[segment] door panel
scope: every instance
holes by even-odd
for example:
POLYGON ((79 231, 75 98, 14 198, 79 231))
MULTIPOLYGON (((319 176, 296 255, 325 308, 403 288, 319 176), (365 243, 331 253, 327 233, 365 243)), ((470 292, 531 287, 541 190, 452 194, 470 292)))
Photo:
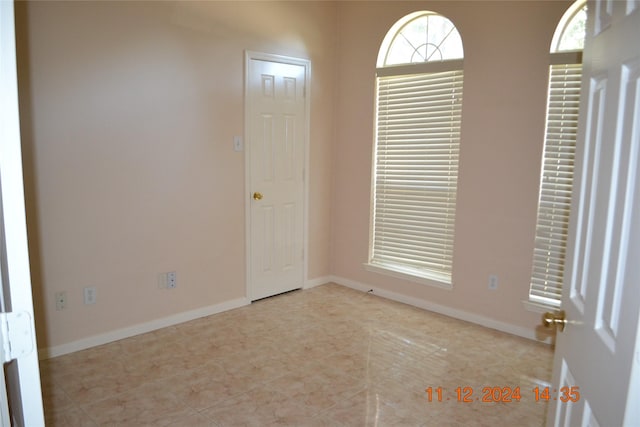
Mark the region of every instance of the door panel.
POLYGON ((547 426, 625 426, 638 425, 633 412, 640 395, 634 384, 640 377, 640 343, 638 339, 640 316, 640 238, 640 140, 640 45, 634 41, 640 39, 640 13, 627 2, 606 0, 589 3, 589 15, 584 55, 583 92, 576 159, 576 180, 572 212, 566 280, 569 286, 562 303, 568 322, 565 330, 558 335, 554 365, 554 390, 547 426), (562 387, 579 387, 580 397, 577 402, 561 402, 562 387))
POLYGON ((255 300, 302 287, 303 283, 304 199, 304 165, 307 128, 305 90, 306 65, 261 59, 247 58, 247 148, 248 186, 250 198, 249 210, 248 243, 248 278, 250 299, 255 300))

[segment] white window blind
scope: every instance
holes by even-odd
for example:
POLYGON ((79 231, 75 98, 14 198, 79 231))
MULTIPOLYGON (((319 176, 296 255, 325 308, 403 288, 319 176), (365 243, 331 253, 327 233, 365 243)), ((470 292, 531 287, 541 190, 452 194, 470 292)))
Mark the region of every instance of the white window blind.
POLYGON ((573 181, 575 151, 579 109, 582 64, 561 64, 550 66, 550 76, 547 119, 540 193, 538 208, 532 278, 530 289, 530 300, 555 307, 560 306, 565 262, 565 257, 573 181))
POLYGON ((374 185, 373 227, 370 264, 394 271, 451 284, 452 261, 461 117, 463 70, 433 73, 377 77, 377 112, 374 185))

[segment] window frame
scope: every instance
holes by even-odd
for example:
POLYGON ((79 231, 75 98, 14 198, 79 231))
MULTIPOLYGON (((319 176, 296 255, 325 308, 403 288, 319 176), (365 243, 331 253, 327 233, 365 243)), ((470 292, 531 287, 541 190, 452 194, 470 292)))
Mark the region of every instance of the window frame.
MULTIPOLYGON (((372 180, 371 189, 370 224, 370 235, 368 260, 364 265, 366 270, 444 289, 453 289, 453 248, 455 232, 455 211, 457 190, 459 149, 460 145, 463 81, 464 77, 463 66, 464 58, 435 61, 388 65, 384 66, 384 61, 391 46, 391 42, 397 35, 409 22, 426 14, 438 15, 448 20, 446 16, 431 12, 421 11, 407 15, 391 27, 381 46, 376 71, 376 78, 374 140, 372 180), (400 79, 410 76, 423 76, 426 80, 440 73, 458 72, 459 79, 452 78, 450 84, 459 88, 459 94, 457 98, 459 115, 457 122, 457 130, 455 162, 455 184, 451 230, 449 264, 448 274, 443 274, 425 269, 414 269, 400 263, 381 262, 380 258, 376 256, 376 233, 381 232, 377 226, 376 214, 378 190, 377 180, 379 169, 379 151, 380 137, 379 133, 380 111, 380 85, 382 80, 386 79, 393 80, 394 76, 400 79)), ((453 23, 449 19, 458 36, 459 32, 453 23)), ((460 46, 461 52, 464 47, 460 46)))
POLYGON ((582 50, 559 50, 563 37, 576 16, 586 5, 584 0, 578 0, 567 10, 556 28, 551 46, 545 121, 545 131, 536 216, 535 238, 530 281, 527 298, 523 303, 528 310, 539 312, 557 309, 561 306, 564 283, 564 273, 568 238, 569 216, 574 181, 573 166, 575 160, 576 136, 579 112, 579 99, 581 94, 582 66, 582 50), (556 164, 557 173, 550 172, 552 164, 556 164), (568 197, 559 195, 563 192, 568 193, 568 197), (555 211, 561 213, 553 217, 555 211), (547 152, 558 153, 554 155, 547 152))

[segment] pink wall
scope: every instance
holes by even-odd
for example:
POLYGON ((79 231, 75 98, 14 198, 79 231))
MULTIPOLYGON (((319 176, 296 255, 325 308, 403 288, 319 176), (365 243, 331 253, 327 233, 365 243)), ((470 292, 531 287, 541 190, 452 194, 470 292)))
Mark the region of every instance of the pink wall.
POLYGON ((341 2, 338 10, 340 42, 338 65, 338 89, 335 102, 337 131, 333 167, 334 174, 332 198, 332 272, 337 277, 512 325, 532 330, 540 323, 538 315, 525 310, 521 301, 527 298, 532 260, 537 200, 543 139, 549 46, 555 27, 570 2, 489 2, 477 1, 461 2, 341 2), (449 17, 461 33, 465 49, 462 135, 454 253, 453 290, 444 290, 365 271, 368 253, 374 113, 375 64, 380 44, 391 25, 404 15, 419 10, 431 10, 449 17), (491 273, 499 276, 499 290, 488 291, 488 277, 491 273))
POLYGON ((233 135, 243 135, 245 49, 308 58, 312 61, 312 98, 309 183, 309 279, 329 275, 330 184, 335 50, 335 5, 331 3, 197 2, 18 2, 18 35, 22 113, 29 228, 39 347, 50 347, 245 297, 244 155, 233 151, 233 135), (178 288, 171 291, 157 289, 157 273, 176 270, 178 274, 178 288), (87 306, 82 303, 82 288, 96 286, 99 303, 87 306), (54 292, 67 291, 68 309, 55 311, 54 292))
POLYGON ((309 280, 334 276, 531 329, 538 323, 538 316, 522 309, 529 283, 545 106, 548 48, 555 25, 570 2, 470 2, 261 2, 32 2, 16 4, 27 205, 39 347, 53 347, 245 296, 244 165, 243 154, 232 151, 232 137, 243 133, 243 56, 245 49, 308 58, 312 63, 309 193, 309 280), (445 291, 364 271, 368 248, 375 63, 380 43, 389 27, 404 14, 420 9, 444 13, 458 26, 465 44, 465 87, 453 291, 445 291), (177 270, 179 286, 174 292, 157 290, 157 272, 177 270), (82 305, 82 287, 98 287, 98 305, 82 305), (65 311, 55 311, 54 292, 66 289, 70 305, 65 311), (487 291, 488 274, 499 274, 499 291, 487 291))

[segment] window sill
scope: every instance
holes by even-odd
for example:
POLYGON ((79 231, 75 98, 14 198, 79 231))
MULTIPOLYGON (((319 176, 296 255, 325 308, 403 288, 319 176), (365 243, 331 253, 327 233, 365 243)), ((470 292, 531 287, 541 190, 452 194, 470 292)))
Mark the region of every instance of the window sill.
POLYGON ((452 284, 436 278, 415 275, 399 269, 395 269, 389 266, 383 266, 375 264, 365 263, 364 266, 367 271, 381 274, 397 278, 446 290, 452 290, 453 286, 452 284))
POLYGON ((559 310, 559 307, 554 306, 536 302, 533 302, 529 300, 523 300, 522 303, 525 309, 528 311, 542 314, 549 311, 555 311, 559 310))

